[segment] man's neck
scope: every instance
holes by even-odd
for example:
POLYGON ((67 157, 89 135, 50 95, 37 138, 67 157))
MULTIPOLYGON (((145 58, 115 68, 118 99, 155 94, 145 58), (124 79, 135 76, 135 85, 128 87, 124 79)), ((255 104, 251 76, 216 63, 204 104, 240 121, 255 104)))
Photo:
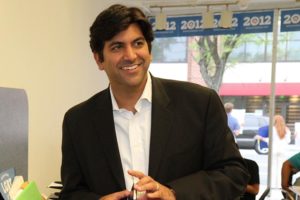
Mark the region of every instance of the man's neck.
POLYGON ((119 108, 123 108, 127 110, 131 111, 135 113, 136 112, 135 107, 136 103, 140 97, 141 95, 141 93, 125 93, 121 92, 123 93, 118 93, 114 94, 114 95, 116 102, 117 103, 119 108))
POLYGON ((131 111, 135 113, 136 112, 135 107, 136 104, 139 99, 144 91, 145 85, 143 87, 137 88, 119 88, 115 89, 112 85, 112 92, 119 108, 123 108, 127 110, 131 111))

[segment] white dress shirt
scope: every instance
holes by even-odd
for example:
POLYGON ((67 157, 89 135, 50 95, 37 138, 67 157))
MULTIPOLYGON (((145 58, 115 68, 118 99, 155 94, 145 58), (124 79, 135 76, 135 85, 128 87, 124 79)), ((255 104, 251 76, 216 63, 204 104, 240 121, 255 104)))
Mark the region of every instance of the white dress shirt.
POLYGON ((114 121, 117 139, 122 165, 126 185, 126 189, 130 191, 133 183, 133 181, 136 183, 137 181, 126 172, 130 169, 140 171, 147 175, 148 175, 149 156, 150 142, 151 120, 152 84, 150 75, 148 74, 147 82, 143 92, 140 98, 135 105, 136 113, 134 113, 123 108, 119 108, 117 103, 115 99, 111 87, 110 90, 112 101, 114 121))

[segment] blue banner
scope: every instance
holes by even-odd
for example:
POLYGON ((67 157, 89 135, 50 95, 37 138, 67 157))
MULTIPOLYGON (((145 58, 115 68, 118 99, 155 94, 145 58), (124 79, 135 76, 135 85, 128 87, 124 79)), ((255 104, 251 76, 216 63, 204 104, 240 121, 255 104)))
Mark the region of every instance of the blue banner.
POLYGON ((192 16, 170 17, 167 18, 167 27, 165 31, 155 30, 155 18, 153 17, 149 19, 152 24, 156 37, 166 37, 189 36, 212 35, 240 34, 243 33, 253 33, 268 32, 272 32, 273 26, 273 19, 274 15, 273 11, 264 11, 262 12, 238 13, 233 13, 232 23, 232 27, 227 29, 221 28, 219 26, 221 16, 218 14, 214 15, 214 20, 215 28, 204 29, 202 25, 202 16, 192 16))
POLYGON ((296 9, 298 10, 285 10, 281 11, 281 32, 296 31, 300 31, 300 9, 296 9))

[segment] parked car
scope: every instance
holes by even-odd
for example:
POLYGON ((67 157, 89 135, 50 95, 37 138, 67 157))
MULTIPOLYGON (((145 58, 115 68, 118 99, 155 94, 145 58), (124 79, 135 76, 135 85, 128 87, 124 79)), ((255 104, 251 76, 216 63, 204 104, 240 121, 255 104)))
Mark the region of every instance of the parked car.
POLYGON ((258 134, 265 134, 265 128, 262 127, 268 127, 269 122, 269 118, 265 116, 258 115, 254 113, 245 113, 244 120, 241 133, 237 136, 236 137, 236 141, 240 149, 253 149, 259 154, 268 154, 268 146, 260 141, 257 141, 255 136, 258 134))

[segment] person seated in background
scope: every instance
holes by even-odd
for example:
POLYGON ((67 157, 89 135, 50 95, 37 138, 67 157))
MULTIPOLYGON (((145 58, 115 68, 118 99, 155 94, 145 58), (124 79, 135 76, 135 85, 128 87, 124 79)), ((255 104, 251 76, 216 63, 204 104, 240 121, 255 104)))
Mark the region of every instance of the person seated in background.
POLYGON ((258 144, 257 148, 259 148, 261 152, 266 152, 267 154, 268 150, 268 139, 261 139, 264 138, 268 138, 269 136, 269 125, 267 125, 260 127, 258 130, 258 135, 254 137, 258 140, 256 140, 257 142, 257 146, 258 144))
POLYGON ((244 160, 247 166, 249 174, 250 174, 250 178, 247 185, 246 190, 244 194, 240 199, 241 200, 255 200, 257 193, 258 195, 260 183, 259 174, 259 169, 258 165, 255 161, 248 159, 244 158, 244 160))
POLYGON ((288 192, 292 193, 289 188, 292 185, 300 185, 300 180, 298 179, 292 184, 292 176, 300 170, 300 152, 287 159, 282 165, 281 172, 281 187, 288 192))

